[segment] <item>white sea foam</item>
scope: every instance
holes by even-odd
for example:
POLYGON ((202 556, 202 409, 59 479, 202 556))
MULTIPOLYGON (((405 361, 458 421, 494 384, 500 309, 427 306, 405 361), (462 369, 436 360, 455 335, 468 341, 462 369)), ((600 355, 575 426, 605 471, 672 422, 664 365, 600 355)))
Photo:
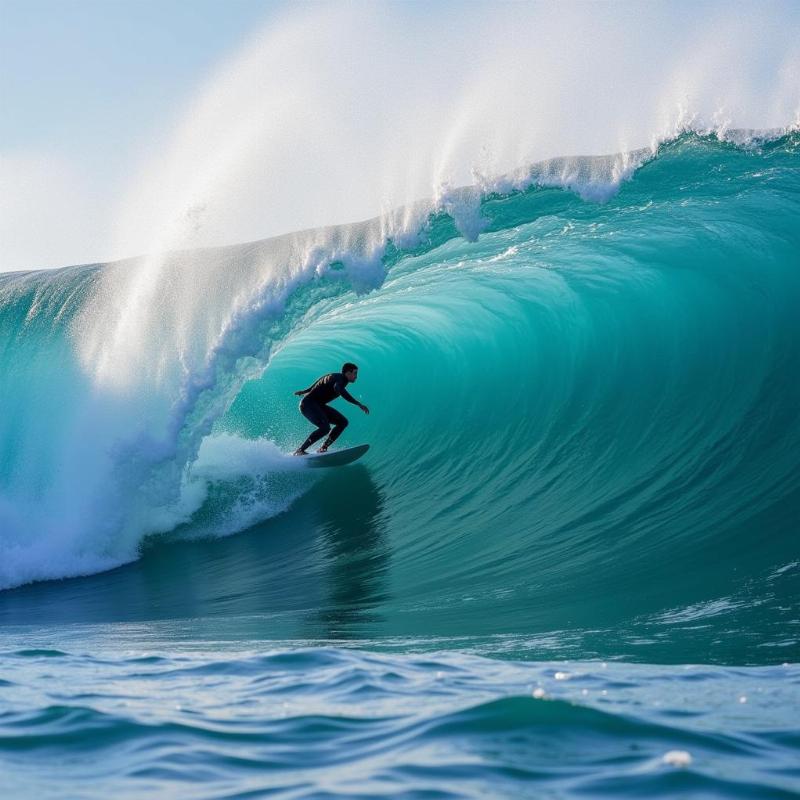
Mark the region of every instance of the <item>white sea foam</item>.
POLYGON ((686 767, 692 764, 692 756, 688 751, 680 750, 670 750, 662 756, 662 762, 665 764, 676 767, 686 767))

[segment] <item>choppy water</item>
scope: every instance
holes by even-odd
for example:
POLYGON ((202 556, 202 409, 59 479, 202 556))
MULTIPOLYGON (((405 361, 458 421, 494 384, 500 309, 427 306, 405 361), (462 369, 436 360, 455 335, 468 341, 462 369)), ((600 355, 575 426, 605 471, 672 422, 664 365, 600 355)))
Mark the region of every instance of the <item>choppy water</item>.
POLYGON ((329 648, 265 650, 247 653, 189 652, 164 656, 152 652, 111 656, 43 649, 4 652, 4 693, 15 696, 2 715, 6 790, 43 797, 77 793, 84 797, 139 796, 153 791, 188 797, 281 795, 288 796, 437 796, 670 796, 687 791, 694 796, 789 797, 798 780, 796 702, 800 673, 796 667, 731 668, 688 666, 678 668, 594 662, 524 664, 444 652, 402 657, 329 648), (43 773, 38 757, 56 760, 59 776, 43 773), (45 687, 55 671, 67 685, 45 687))
POLYGON ((8 791, 46 796, 138 796, 149 791, 195 796, 425 796, 792 796, 798 792, 798 692, 800 464, 800 139, 791 132, 741 143, 687 133, 650 154, 552 162, 478 192, 453 192, 438 211, 408 210, 397 220, 314 231, 248 245, 57 271, 0 276, 0 377, 4 390, 0 435, 0 764, 8 791), (372 407, 368 418, 353 410, 345 442, 373 444, 362 463, 322 475, 285 456, 308 432, 290 393, 348 359, 362 368, 354 392, 372 407))

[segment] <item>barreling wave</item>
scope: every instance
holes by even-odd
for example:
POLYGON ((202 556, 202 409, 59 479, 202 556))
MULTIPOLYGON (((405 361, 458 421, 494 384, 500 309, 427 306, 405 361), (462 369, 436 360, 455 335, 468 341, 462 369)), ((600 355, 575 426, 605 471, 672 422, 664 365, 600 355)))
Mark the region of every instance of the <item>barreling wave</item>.
MULTIPOLYGON (((356 388, 374 409, 369 420, 353 418, 347 437, 372 441, 368 479, 391 550, 398 620, 425 613, 438 633, 544 630, 656 613, 664 624, 763 609, 764 626, 797 594, 796 522, 800 514, 800 358, 796 310, 800 296, 800 137, 790 131, 736 141, 688 132, 652 151, 598 159, 560 159, 364 223, 295 234, 245 245, 0 277, 4 409, 0 429, 0 587, 96 572, 136 559, 149 536, 211 536, 236 532, 286 510, 314 484, 300 463, 283 456, 305 433, 290 392, 345 359, 359 362, 363 377, 356 388)), ((347 501, 354 509, 364 502, 358 478, 347 501)), ((776 647, 786 635, 761 632, 776 647)))

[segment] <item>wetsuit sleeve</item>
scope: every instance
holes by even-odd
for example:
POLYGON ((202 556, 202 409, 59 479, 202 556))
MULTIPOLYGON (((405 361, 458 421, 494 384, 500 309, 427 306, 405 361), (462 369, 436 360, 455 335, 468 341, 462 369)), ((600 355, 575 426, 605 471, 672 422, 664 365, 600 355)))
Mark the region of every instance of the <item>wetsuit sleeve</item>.
POLYGON ((308 388, 301 390, 300 390, 295 394, 304 395, 305 395, 312 391, 319 381, 314 381, 308 388))
POLYGON ((340 395, 346 400, 351 403, 360 407, 361 403, 350 395, 350 394, 343 385, 341 388, 340 395))
POLYGON ((334 387, 338 395, 340 396, 349 402, 360 407, 361 403, 350 395, 346 388, 346 381, 340 376, 334 383, 334 387))

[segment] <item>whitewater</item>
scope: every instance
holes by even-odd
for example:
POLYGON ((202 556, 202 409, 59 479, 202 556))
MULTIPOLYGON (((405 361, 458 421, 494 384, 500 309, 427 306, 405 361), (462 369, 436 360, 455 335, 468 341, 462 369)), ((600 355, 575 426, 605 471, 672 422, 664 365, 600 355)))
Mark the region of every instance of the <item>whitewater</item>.
POLYGON ((675 104, 671 85, 652 104, 653 67, 574 114, 582 58, 617 76, 612 49, 636 54, 644 45, 613 11, 566 9, 563 16, 520 6, 541 36, 533 49, 513 9, 499 6, 490 26, 475 6, 449 29, 416 30, 396 7, 385 22, 364 8, 304 9, 260 33, 209 82, 164 151, 137 180, 117 221, 115 256, 95 263, 0 273, 0 790, 8 797, 501 797, 654 796, 786 798, 799 795, 797 704, 800 700, 800 324, 800 98, 793 50, 766 89, 750 59, 768 26, 759 15, 726 28, 731 48, 691 45, 673 69, 694 85, 691 101, 675 104), (292 393, 346 361, 361 368, 354 392, 372 414, 338 403, 351 420, 340 444, 371 444, 360 463, 334 470, 311 470, 290 454, 309 432, 292 393), (343 121, 350 94, 379 84, 361 139, 343 121), (411 64, 405 42, 414 34, 438 44, 436 81, 426 56, 411 64), (581 47, 599 23, 608 36, 595 53, 581 47), (457 37, 487 24, 475 46, 457 37), (308 197, 308 217, 297 216, 297 197, 308 197), (322 121, 331 137, 315 151, 322 121), (393 136, 376 135, 390 119, 393 136))

